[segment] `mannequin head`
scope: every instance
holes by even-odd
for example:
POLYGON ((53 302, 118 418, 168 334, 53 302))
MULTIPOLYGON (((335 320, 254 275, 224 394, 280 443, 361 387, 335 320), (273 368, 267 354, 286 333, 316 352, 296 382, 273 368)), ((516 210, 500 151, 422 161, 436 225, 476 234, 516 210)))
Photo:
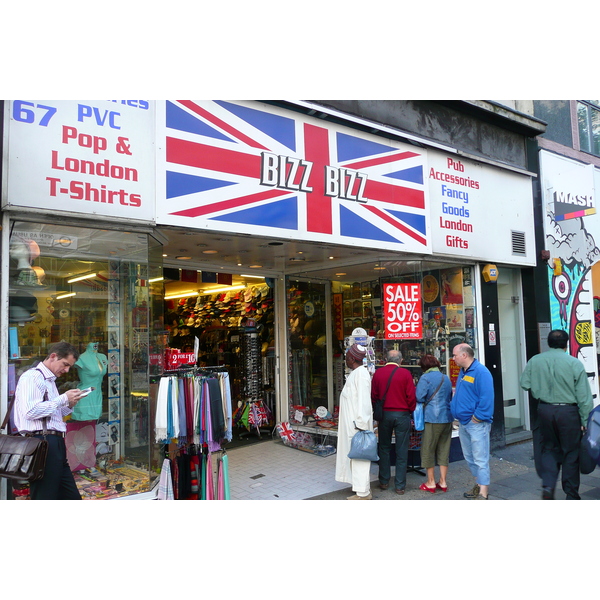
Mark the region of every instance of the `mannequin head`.
POLYGON ((86 352, 92 352, 97 353, 98 351, 98 347, 99 343, 97 342, 91 342, 87 345, 86 352))
POLYGON ((10 256, 17 261, 17 268, 20 269, 31 268, 31 257, 29 244, 26 241, 16 235, 10 242, 10 256))

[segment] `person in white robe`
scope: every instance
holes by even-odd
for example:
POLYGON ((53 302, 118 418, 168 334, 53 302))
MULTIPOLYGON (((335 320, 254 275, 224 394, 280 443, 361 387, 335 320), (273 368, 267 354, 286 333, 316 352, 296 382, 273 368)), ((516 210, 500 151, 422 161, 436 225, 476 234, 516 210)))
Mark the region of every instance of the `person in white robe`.
POLYGON ((370 489, 370 475, 371 461, 348 459, 352 438, 358 430, 373 430, 373 422, 371 398, 371 377, 367 369, 363 364, 363 360, 366 355, 366 350, 362 345, 354 344, 346 352, 346 364, 351 370, 340 396, 340 402, 338 426, 338 441, 337 446, 335 480, 352 484, 352 490, 356 493, 346 499, 352 500, 359 499, 370 500, 372 497, 370 489))

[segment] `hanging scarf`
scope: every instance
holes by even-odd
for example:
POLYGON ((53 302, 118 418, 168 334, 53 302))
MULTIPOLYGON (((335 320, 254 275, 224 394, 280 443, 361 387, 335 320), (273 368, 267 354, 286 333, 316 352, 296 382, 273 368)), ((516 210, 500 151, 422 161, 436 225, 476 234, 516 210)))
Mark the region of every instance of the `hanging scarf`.
POLYGON ((228 442, 232 440, 232 406, 229 373, 221 373, 219 379, 222 391, 223 407, 225 418, 225 430, 224 439, 228 442))
POLYGON ((218 459, 218 470, 217 493, 217 500, 224 500, 224 485, 223 472, 222 459, 218 459))
POLYGON ((201 442, 200 432, 201 416, 201 387, 200 378, 194 376, 193 381, 194 404, 193 413, 193 420, 194 444, 199 446, 201 442))
POLYGON ((178 438, 179 434, 179 412, 178 408, 179 396, 179 390, 178 379, 174 375, 171 379, 171 407, 170 405, 171 413, 171 425, 172 427, 170 439, 178 438))
POLYGON ((228 465, 228 456, 225 452, 222 458, 223 475, 224 485, 224 499, 229 501, 230 497, 230 488, 229 484, 228 465))
POLYGON ((213 407, 214 401, 213 403, 214 396, 210 386, 208 386, 209 394, 206 403, 206 442, 208 446, 209 453, 217 451, 221 449, 220 443, 216 437, 214 428, 214 422, 212 416, 213 407))
POLYGON ((208 384, 210 392, 210 417, 211 437, 213 441, 219 444, 219 450, 220 448, 220 441, 224 438, 225 430, 225 421, 223 413, 223 406, 219 382, 217 378, 212 377, 208 379, 208 384))
POLYGON ((186 412, 185 389, 185 382, 184 378, 179 378, 177 382, 178 386, 178 423, 179 427, 178 440, 180 444, 187 444, 187 440, 186 429, 187 425, 186 412))
POLYGON ((207 413, 210 402, 209 390, 207 381, 204 378, 202 381, 202 389, 201 414, 202 418, 201 429, 201 443, 207 443, 208 438, 207 433, 207 428, 209 422, 207 418, 207 413))
POLYGON ((201 459, 201 471, 202 475, 201 478, 201 500, 206 500, 206 495, 207 479, 206 466, 207 458, 205 454, 202 454, 201 459))
POLYGON ((173 416, 173 377, 169 377, 168 392, 167 418, 167 439, 170 440, 174 437, 173 416))
POLYGON ((210 451, 207 455, 206 468, 206 500, 214 500, 214 486, 212 464, 210 451))
POLYGON ((170 378, 160 378, 157 395, 157 402, 155 420, 155 442, 163 442, 167 440, 168 391, 170 378))
POLYGON ((190 460, 191 472, 191 490, 190 499, 197 500, 200 498, 201 476, 202 476, 201 471, 200 460, 197 455, 192 455, 190 460))
POLYGON ((186 414, 186 434, 189 442, 193 443, 194 425, 194 377, 185 377, 185 392, 186 414))
POLYGON ((176 465, 178 471, 176 480, 177 484, 175 487, 176 495, 176 499, 183 500, 187 499, 191 493, 192 483, 191 484, 190 462, 190 456, 186 454, 180 454, 177 458, 175 465, 176 465))
POLYGON ((170 459, 165 458, 162 466, 159 483, 157 497, 158 500, 174 500, 174 496, 170 464, 170 459))

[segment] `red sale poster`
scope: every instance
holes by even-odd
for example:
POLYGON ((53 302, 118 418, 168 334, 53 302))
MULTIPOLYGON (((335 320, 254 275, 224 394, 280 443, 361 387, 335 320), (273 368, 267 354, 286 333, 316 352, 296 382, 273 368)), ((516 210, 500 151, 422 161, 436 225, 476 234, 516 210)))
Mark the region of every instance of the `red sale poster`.
POLYGON ((383 285, 384 299, 384 315, 385 339, 395 340, 402 339, 419 339, 423 338, 422 325, 422 296, 421 283, 393 283, 383 285))

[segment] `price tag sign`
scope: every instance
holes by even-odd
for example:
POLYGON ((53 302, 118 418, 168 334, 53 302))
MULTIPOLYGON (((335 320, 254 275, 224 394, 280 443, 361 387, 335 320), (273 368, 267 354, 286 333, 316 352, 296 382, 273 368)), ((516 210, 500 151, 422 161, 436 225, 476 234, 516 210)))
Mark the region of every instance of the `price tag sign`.
POLYGON ((422 325, 422 307, 421 284, 417 283, 393 283, 383 285, 384 299, 384 315, 385 339, 395 340, 402 339, 419 339, 423 338, 422 325))

